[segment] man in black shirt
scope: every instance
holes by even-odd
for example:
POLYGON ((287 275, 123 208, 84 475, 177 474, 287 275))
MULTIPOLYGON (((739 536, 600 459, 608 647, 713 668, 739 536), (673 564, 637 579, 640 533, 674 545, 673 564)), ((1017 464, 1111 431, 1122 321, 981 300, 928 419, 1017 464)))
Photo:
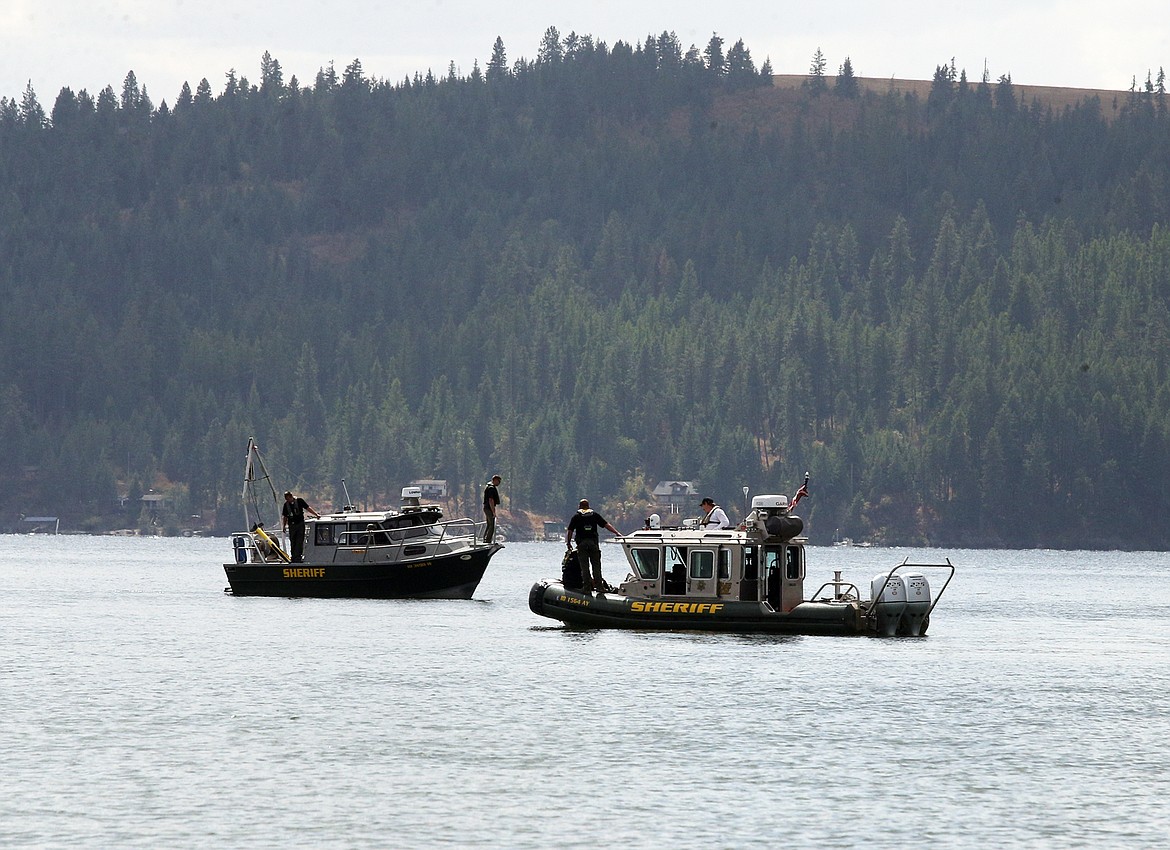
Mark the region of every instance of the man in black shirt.
POLYGON ((319 518, 319 514, 301 497, 294 497, 291 492, 285 491, 285 503, 282 508, 282 531, 287 530, 290 542, 290 560, 295 563, 303 561, 303 551, 305 536, 305 511, 309 513, 315 518, 319 518))
POLYGON ((578 557, 583 581, 582 593, 589 594, 592 590, 602 594, 606 586, 601 571, 601 556, 598 529, 603 528, 615 534, 621 534, 599 514, 591 510, 587 499, 581 499, 578 510, 569 521, 566 534, 566 546, 568 547, 575 533, 576 537, 578 557), (590 566, 592 566, 592 581, 590 577, 590 566))
POLYGON ((483 498, 483 508, 486 522, 484 538, 484 543, 492 543, 494 538, 496 523, 496 512, 500 502, 498 487, 502 480, 501 476, 497 474, 492 476, 490 482, 485 486, 483 498))

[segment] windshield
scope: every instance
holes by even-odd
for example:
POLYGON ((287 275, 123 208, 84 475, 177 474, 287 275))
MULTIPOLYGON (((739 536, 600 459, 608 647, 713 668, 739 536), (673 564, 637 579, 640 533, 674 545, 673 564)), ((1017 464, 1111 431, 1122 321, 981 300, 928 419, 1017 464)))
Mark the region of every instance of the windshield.
POLYGON ((659 575, 660 551, 656 548, 645 548, 641 549, 632 549, 631 554, 631 560, 641 579, 646 580, 656 580, 659 575))

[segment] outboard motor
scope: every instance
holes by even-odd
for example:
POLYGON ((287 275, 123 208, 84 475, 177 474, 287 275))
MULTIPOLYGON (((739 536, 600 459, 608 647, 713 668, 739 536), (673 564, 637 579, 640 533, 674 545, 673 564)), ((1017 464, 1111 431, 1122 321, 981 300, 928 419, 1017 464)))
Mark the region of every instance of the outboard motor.
POLYGON ((874 619, 876 633, 880 636, 895 636, 906 608, 906 590, 901 576, 895 575, 880 574, 871 579, 871 596, 872 600, 871 615, 874 619))
POLYGON ((901 635, 919 636, 922 632, 924 621, 931 607, 931 597, 929 585, 925 576, 917 573, 901 575, 905 589, 906 597, 906 606, 901 617, 897 633, 901 635))

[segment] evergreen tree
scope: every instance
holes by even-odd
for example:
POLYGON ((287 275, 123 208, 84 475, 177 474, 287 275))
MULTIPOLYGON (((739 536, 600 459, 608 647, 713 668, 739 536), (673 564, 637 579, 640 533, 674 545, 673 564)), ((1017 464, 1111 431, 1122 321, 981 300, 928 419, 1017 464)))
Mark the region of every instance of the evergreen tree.
POLYGON ((505 48, 501 37, 497 37, 492 50, 492 54, 486 69, 486 81, 490 84, 499 83, 509 75, 505 48))
POLYGON ((818 47, 813 56, 812 61, 810 66, 809 77, 806 84, 813 96, 817 96, 823 93, 827 90, 827 82, 825 78, 825 73, 827 66, 827 61, 819 47, 818 47))
POLYGON ((713 33, 703 53, 707 70, 715 75, 721 76, 727 73, 728 69, 723 50, 724 39, 713 33))
POLYGON ((839 70, 834 87, 834 93, 838 96, 851 99, 859 96, 859 85, 854 73, 850 57, 846 57, 839 70))
POLYGON ((558 30, 551 26, 545 32, 538 51, 537 60, 537 65, 558 65, 562 63, 564 58, 564 50, 558 30))

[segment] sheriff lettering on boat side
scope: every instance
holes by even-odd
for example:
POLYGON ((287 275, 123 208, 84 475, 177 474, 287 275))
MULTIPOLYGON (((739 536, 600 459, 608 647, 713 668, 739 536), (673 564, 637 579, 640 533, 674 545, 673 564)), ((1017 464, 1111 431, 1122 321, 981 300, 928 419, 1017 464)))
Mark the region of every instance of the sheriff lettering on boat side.
POLYGON ((283 578, 325 578, 325 568, 311 568, 303 567, 301 568, 285 568, 283 571, 283 578))
POLYGON ((630 610, 634 612, 653 613, 698 614, 714 614, 723 609, 724 605, 720 603, 655 602, 647 601, 635 601, 630 603, 630 610))

